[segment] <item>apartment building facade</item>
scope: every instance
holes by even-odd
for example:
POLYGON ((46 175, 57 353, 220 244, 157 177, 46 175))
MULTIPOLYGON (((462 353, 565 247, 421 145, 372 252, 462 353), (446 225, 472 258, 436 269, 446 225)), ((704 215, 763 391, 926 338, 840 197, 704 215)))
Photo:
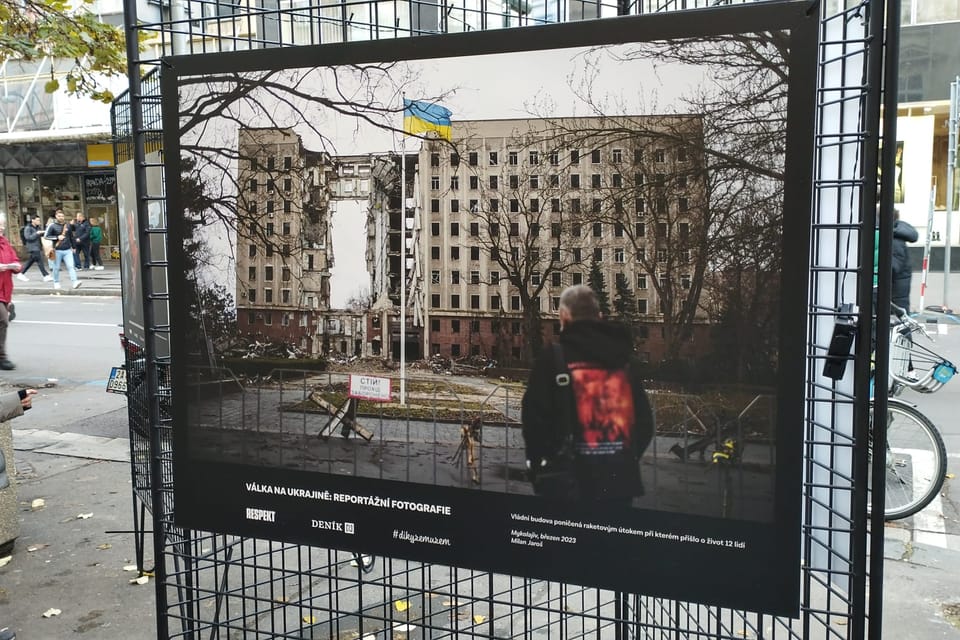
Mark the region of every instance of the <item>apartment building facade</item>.
POLYGON ((405 343, 405 356, 409 359, 418 359, 424 355, 424 304, 423 269, 420 248, 423 236, 418 213, 422 204, 418 187, 419 153, 403 154, 389 153, 376 156, 373 160, 373 178, 367 210, 367 236, 366 261, 370 282, 371 303, 368 316, 369 354, 399 359, 401 341, 405 343), (406 311, 402 320, 399 312, 402 304, 406 311), (406 180, 406 189, 401 189, 401 180, 406 180), (405 163, 405 170, 401 170, 401 162, 405 163))
POLYGON ((329 309, 331 252, 330 233, 330 209, 331 191, 328 181, 332 161, 327 153, 306 151, 300 137, 290 129, 242 128, 238 135, 238 153, 236 247, 236 295, 238 328, 241 333, 294 344, 307 355, 321 354, 324 330, 320 312, 329 309))
POLYGON ((666 319, 679 320, 680 306, 689 303, 687 328, 702 339, 706 334, 706 317, 690 294, 700 256, 695 240, 703 225, 706 197, 702 157, 702 126, 698 117, 638 116, 613 122, 601 118, 457 121, 452 142, 433 140, 423 143, 418 156, 421 209, 423 284, 426 302, 424 352, 452 357, 485 356, 507 363, 521 363, 530 355, 530 340, 550 340, 560 331, 557 313, 561 291, 570 284, 591 283, 590 272, 598 268, 611 301, 616 291, 629 290, 632 307, 619 313, 636 325, 640 356, 657 362, 668 355, 670 337, 664 333, 666 319))
POLYGON ((291 129, 243 129, 239 139, 238 207, 244 219, 237 227, 236 297, 240 332, 297 345, 305 355, 377 355, 398 360, 401 336, 406 338, 408 360, 436 354, 456 359, 481 356, 506 364, 527 364, 534 343, 554 339, 559 332, 558 310, 561 291, 574 283, 603 287, 611 315, 634 326, 640 358, 652 362, 700 355, 710 348, 710 256, 705 237, 710 231, 702 123, 697 116, 631 116, 615 122, 599 118, 457 121, 453 140, 428 139, 406 157, 406 207, 401 207, 399 154, 373 154, 338 157, 308 151, 291 129), (365 304, 348 309, 331 306, 330 285, 334 248, 330 230, 337 201, 364 201, 365 261, 370 292, 365 304), (400 325, 401 298, 406 305, 405 329, 400 325))

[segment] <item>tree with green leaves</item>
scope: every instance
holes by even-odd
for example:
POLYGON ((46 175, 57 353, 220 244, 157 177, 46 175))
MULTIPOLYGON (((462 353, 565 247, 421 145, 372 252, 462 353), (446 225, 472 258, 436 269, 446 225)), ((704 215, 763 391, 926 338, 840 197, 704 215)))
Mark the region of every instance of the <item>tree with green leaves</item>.
POLYGON ((0 59, 5 64, 13 60, 25 64, 39 63, 48 57, 58 61, 51 65, 51 75, 43 87, 49 93, 65 88, 68 93, 87 97, 109 104, 114 98, 114 94, 101 84, 101 77, 126 74, 126 66, 124 33, 120 28, 100 21, 98 14, 92 11, 92 0, 83 0, 76 7, 63 0, 0 0, 0 20, 4 27, 0 34, 0 59), (64 88, 54 72, 66 68, 64 88))
POLYGON ((605 279, 599 263, 595 256, 591 262, 590 272, 588 278, 588 285, 594 291, 597 296, 601 312, 605 317, 611 314, 611 308, 608 293, 606 289, 605 279))

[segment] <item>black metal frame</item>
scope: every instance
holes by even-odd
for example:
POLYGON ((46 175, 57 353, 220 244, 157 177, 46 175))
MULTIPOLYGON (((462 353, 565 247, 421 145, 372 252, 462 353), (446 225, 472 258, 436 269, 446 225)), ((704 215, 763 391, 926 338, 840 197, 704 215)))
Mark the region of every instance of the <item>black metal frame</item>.
MULTIPOLYGON (((342 552, 185 530, 173 524, 171 421, 164 408, 170 362, 157 354, 156 338, 170 332, 161 322, 168 292, 154 289, 155 275, 164 275, 167 263, 149 253, 150 236, 165 234, 165 227, 147 228, 146 206, 164 200, 164 194, 148 191, 146 149, 161 133, 156 67, 161 60, 145 58, 137 49, 138 35, 152 33, 161 37, 163 54, 315 43, 321 20, 317 7, 234 10, 232 15, 138 23, 135 0, 126 0, 130 92, 113 105, 119 157, 133 158, 136 167, 146 331, 142 391, 131 396, 131 441, 134 507, 141 536, 146 535, 145 511, 152 514, 153 555, 156 566, 158 637, 337 637, 348 629, 362 634, 373 626, 416 625, 423 636, 518 637, 686 637, 741 638, 748 634, 776 638, 879 638, 882 601, 882 494, 873 494, 873 521, 866 518, 869 409, 862 399, 869 395, 869 345, 860 340, 850 376, 837 382, 820 375, 838 305, 858 301, 860 309, 870 309, 877 172, 877 158, 877 128, 882 97, 886 113, 895 113, 895 91, 880 92, 881 86, 895 87, 898 3, 869 0, 840 11, 824 0, 816 140, 817 150, 809 283, 803 544, 801 613, 795 620, 682 602, 378 557, 371 572, 348 568, 353 556, 342 552), (312 25, 310 42, 285 42, 280 38, 245 36, 224 28, 226 21, 282 20, 305 13, 312 25)), ((888 230, 880 224, 880 300, 889 293, 888 230)), ((656 7, 633 5, 629 12, 671 11, 717 3, 672 1, 656 7)), ((873 314, 858 313, 859 335, 869 335, 873 314)), ((486 21, 503 17, 481 2, 475 13, 486 21)), ((878 381, 884 381, 885 344, 878 344, 878 381)), ((884 138, 894 139, 894 118, 885 119, 884 138)), ((893 167, 893 145, 887 145, 882 163, 893 167)), ((399 5, 411 15, 423 6, 415 2, 399 5)), ((427 35, 436 31, 411 28, 402 35, 427 35)), ((444 2, 440 12, 468 9, 444 2)), ((880 209, 880 221, 890 220, 889 205, 880 209)), ((884 404, 882 388, 877 389, 878 404, 884 404)), ((876 474, 883 456, 874 456, 876 474)), ((626 6, 609 9, 623 15, 626 6)), ((217 8, 221 3, 195 3, 217 8)), ((349 22, 340 20, 343 35, 349 22)))

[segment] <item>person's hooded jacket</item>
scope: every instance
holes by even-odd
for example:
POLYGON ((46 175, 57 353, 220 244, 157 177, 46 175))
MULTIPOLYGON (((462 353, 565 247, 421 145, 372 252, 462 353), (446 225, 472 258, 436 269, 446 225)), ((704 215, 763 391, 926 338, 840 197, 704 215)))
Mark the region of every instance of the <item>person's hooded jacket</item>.
POLYGON ((913 226, 902 220, 895 220, 893 229, 892 250, 891 260, 892 266, 892 299, 893 303, 905 309, 909 309, 912 269, 906 243, 912 243, 918 241, 918 233, 913 226))
MULTIPOLYGON (((652 413, 640 376, 640 368, 635 361, 627 370, 626 379, 631 391, 633 416, 626 416, 628 423, 622 437, 609 434, 618 430, 610 428, 609 416, 626 406, 618 401, 629 402, 628 398, 616 397, 618 406, 608 415, 583 396, 585 385, 572 385, 581 389, 575 409, 570 411, 573 422, 580 499, 621 499, 643 494, 639 468, 639 459, 652 439, 654 429, 652 413), (592 423, 585 426, 583 418, 592 423)), ((553 350, 550 346, 544 348, 532 369, 522 404, 523 432, 531 474, 534 478, 542 460, 550 460, 556 453, 563 439, 561 403, 569 399, 555 382, 557 374, 553 350)), ((577 370, 622 370, 632 358, 633 346, 629 328, 622 324, 601 320, 583 320, 568 323, 559 336, 564 358, 573 377, 577 378, 577 370)))

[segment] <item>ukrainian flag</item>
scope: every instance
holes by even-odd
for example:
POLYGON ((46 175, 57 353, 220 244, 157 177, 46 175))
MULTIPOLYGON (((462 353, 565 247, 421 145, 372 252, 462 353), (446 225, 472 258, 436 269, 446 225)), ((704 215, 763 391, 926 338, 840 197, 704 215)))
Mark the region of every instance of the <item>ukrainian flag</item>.
POLYGON ((441 139, 451 140, 451 122, 450 117, 452 113, 449 109, 433 103, 404 99, 404 117, 403 124, 404 134, 415 135, 430 132, 436 132, 441 139))

